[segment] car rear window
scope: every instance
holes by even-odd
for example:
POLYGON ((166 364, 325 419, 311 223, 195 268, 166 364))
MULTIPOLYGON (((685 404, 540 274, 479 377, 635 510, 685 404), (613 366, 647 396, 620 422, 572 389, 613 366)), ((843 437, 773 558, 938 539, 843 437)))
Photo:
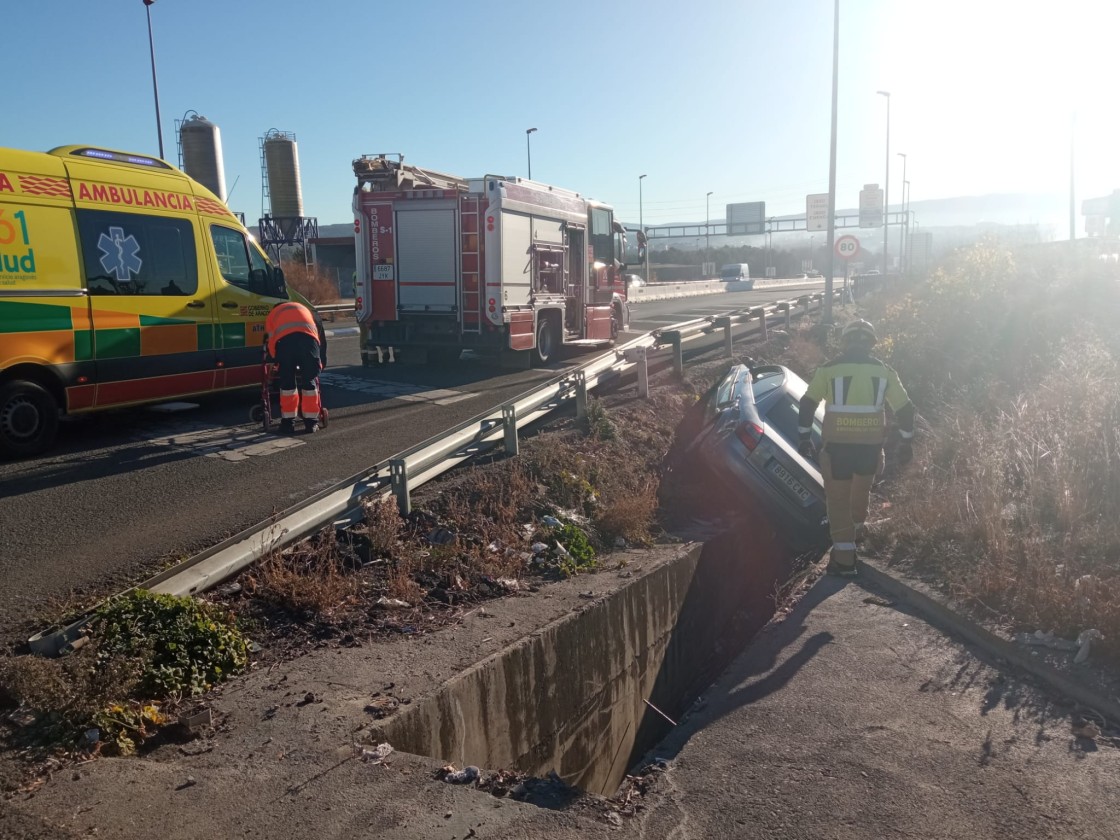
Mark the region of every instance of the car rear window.
MULTIPOLYGON (((792 445, 796 445, 799 439, 799 418, 800 402, 788 393, 778 396, 766 412, 765 420, 768 426, 773 429, 792 445)), ((812 437, 814 441, 819 444, 822 427, 819 417, 814 417, 812 437)))
POLYGON ((781 386, 785 375, 780 371, 764 371, 755 378, 753 382, 752 387, 756 402, 763 396, 773 391, 781 386))

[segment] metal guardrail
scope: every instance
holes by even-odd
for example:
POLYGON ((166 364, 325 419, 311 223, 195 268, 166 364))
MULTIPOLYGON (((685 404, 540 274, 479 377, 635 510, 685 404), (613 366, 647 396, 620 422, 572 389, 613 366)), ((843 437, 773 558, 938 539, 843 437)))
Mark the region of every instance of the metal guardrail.
MULTIPOLYGON (((264 557, 328 526, 347 527, 361 520, 363 500, 394 495, 403 513, 411 511, 410 491, 501 443, 512 454, 518 453, 518 430, 574 403, 579 417, 585 415, 589 391, 635 373, 640 396, 648 396, 648 375, 651 366, 669 360, 677 373, 682 372, 685 347, 721 331, 726 352, 731 353, 735 327, 743 328, 741 338, 757 332, 764 340, 779 315, 787 328, 795 317, 807 316, 821 308, 824 292, 687 321, 646 333, 495 408, 416 445, 195 556, 132 587, 181 596, 200 594, 264 557)), ((45 655, 58 655, 78 638, 89 615, 61 629, 41 632, 27 640, 31 651, 45 655)), ((842 292, 833 293, 838 301, 842 292)))
POLYGON ((347 303, 325 304, 320 304, 314 305, 314 309, 321 314, 326 313, 333 313, 342 312, 351 313, 355 311, 355 305, 352 301, 347 303))

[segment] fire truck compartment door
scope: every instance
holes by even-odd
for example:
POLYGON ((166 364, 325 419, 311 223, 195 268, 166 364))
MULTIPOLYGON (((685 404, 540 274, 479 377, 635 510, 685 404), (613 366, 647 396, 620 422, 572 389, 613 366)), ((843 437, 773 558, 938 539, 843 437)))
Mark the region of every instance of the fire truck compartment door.
POLYGON ((396 215, 396 241, 398 293, 398 306, 401 311, 431 311, 454 312, 457 304, 457 226, 454 202, 441 203, 439 207, 432 207, 433 202, 425 202, 423 207, 412 208, 398 205, 396 215))
POLYGON ((528 304, 531 290, 532 268, 532 228, 530 216, 503 210, 501 221, 501 277, 502 297, 501 304, 505 306, 520 306, 528 304))

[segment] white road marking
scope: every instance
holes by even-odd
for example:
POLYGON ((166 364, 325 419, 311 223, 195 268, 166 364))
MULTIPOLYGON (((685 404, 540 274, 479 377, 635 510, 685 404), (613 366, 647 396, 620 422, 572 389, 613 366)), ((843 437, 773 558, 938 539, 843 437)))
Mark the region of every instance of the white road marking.
POLYGON ((416 384, 369 379, 325 371, 321 376, 321 382, 325 385, 386 398, 415 402, 426 402, 438 405, 445 405, 478 396, 472 393, 446 389, 429 388, 416 384))
POLYGON ((198 423, 174 423, 170 429, 151 430, 139 433, 137 438, 159 445, 185 450, 194 454, 233 462, 242 461, 252 457, 269 455, 297 446, 303 445, 305 441, 295 437, 266 434, 261 431, 259 426, 234 428, 209 426, 198 423))

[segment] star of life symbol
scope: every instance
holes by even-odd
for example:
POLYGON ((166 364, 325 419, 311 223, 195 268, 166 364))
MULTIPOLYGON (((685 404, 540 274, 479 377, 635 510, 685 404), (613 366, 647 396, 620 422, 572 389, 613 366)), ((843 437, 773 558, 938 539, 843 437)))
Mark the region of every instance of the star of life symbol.
POLYGON ((107 274, 113 274, 119 282, 129 282, 134 274, 139 274, 143 263, 139 255, 140 246, 132 234, 126 236, 122 227, 110 226, 107 234, 102 233, 98 241, 98 247, 102 254, 100 263, 107 274))

